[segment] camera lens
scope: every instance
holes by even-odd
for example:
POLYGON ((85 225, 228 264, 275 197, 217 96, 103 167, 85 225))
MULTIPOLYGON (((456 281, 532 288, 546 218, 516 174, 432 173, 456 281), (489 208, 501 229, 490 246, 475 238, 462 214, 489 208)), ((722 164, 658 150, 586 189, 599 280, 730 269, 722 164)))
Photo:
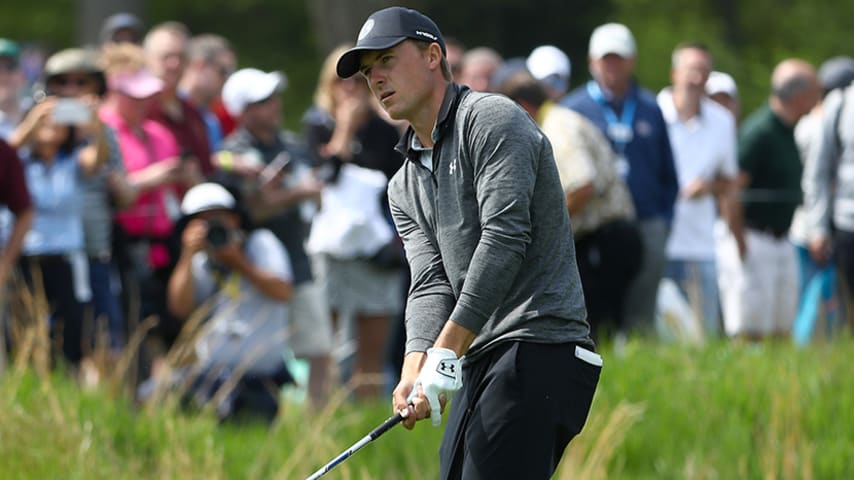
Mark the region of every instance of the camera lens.
POLYGON ((206 236, 206 240, 209 245, 214 248, 219 248, 227 244, 229 240, 229 230, 221 222, 213 220, 208 222, 208 227, 206 236))

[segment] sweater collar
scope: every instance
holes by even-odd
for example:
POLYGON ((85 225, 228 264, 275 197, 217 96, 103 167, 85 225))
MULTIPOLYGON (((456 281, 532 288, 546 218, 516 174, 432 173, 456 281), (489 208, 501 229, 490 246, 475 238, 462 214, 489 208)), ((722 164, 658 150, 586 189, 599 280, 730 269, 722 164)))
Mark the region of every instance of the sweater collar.
MULTIPOLYGON (((438 144, 447 132, 448 128, 452 127, 454 118, 460 102, 463 97, 470 91, 469 87, 453 83, 449 83, 446 89, 443 101, 438 114, 437 119, 431 134, 434 145, 438 144)), ((419 161, 419 152, 415 151, 411 148, 412 142, 412 138, 415 134, 414 130, 410 125, 394 149, 401 153, 405 158, 416 161, 419 161)))

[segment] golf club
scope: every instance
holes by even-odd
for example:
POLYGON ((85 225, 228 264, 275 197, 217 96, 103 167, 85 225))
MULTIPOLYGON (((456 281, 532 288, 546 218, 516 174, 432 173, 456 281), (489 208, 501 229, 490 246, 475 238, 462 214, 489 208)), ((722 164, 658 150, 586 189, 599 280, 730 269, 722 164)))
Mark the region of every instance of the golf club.
POLYGON ((321 477, 330 471, 368 443, 374 440, 399 423, 405 418, 404 414, 399 412, 385 421, 371 432, 314 473, 306 480, 315 480, 321 477))

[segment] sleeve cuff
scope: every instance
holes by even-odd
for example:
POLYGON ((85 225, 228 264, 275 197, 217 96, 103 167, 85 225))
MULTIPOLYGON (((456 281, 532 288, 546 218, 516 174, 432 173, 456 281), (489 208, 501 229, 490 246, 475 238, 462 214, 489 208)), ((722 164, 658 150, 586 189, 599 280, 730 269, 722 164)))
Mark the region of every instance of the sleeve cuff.
POLYGON ((454 322, 477 334, 479 333, 488 319, 488 316, 480 314, 476 311, 463 303, 461 299, 457 304, 450 316, 449 320, 454 322))
POLYGON ((407 341, 405 345, 405 350, 404 355, 414 352, 426 352, 428 348, 432 347, 434 342, 428 339, 424 338, 415 338, 407 341))

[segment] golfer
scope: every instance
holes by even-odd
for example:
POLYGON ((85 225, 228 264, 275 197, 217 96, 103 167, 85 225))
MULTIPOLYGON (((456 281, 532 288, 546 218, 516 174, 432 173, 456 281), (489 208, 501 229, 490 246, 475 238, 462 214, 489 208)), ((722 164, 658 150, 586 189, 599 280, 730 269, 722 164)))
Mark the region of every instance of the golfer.
POLYGON ((417 420, 429 417, 439 426, 445 399, 455 392, 440 452, 441 478, 490 479, 547 479, 553 474, 567 444, 583 427, 600 374, 601 359, 591 342, 565 199, 549 142, 526 113, 504 96, 476 93, 452 81, 443 38, 435 22, 417 11, 393 6, 371 14, 360 31, 356 46, 339 57, 337 72, 343 79, 360 72, 368 81, 373 94, 392 118, 410 123, 397 148, 407 159, 389 184, 389 199, 396 226, 403 239, 412 275, 406 315, 406 351, 400 381, 393 393, 393 409, 409 413, 403 424, 411 429, 417 420))

